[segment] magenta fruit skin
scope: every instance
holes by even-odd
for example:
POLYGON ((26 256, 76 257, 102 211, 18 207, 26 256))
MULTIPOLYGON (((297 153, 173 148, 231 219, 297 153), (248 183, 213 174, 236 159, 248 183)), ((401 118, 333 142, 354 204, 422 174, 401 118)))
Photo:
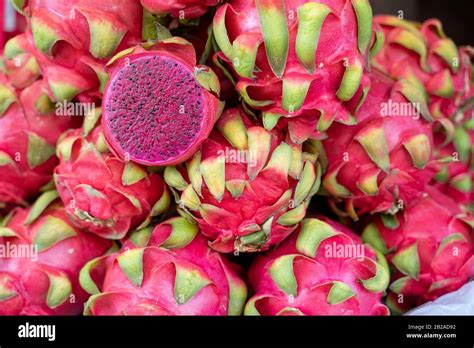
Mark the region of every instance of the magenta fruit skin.
POLYGON ((193 75, 195 67, 173 54, 161 51, 150 51, 123 57, 111 70, 111 77, 104 91, 103 123, 105 136, 113 152, 120 158, 149 166, 162 166, 179 164, 190 158, 200 147, 209 134, 217 118, 218 99, 202 87, 193 75), (150 74, 139 67, 153 66, 149 69, 150 74), (171 71, 171 76, 161 75, 171 71), (193 97, 188 99, 187 94, 193 97))

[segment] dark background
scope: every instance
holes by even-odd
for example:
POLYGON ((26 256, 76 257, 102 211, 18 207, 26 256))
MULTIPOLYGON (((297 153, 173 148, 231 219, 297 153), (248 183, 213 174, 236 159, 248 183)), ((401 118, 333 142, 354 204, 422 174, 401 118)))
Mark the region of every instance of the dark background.
POLYGON ((474 0, 370 0, 375 13, 379 14, 382 13, 397 15, 399 10, 403 11, 404 19, 421 21, 435 17, 442 21, 446 34, 454 40, 459 45, 469 45, 474 46, 474 0))

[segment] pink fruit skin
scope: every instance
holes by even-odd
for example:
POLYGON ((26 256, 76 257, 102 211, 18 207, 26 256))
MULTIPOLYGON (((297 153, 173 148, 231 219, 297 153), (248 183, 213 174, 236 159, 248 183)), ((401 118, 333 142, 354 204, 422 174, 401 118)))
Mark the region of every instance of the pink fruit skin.
MULTIPOLYGON (((78 280, 79 272, 83 265, 91 259, 104 254, 112 245, 110 241, 104 240, 75 228, 70 223, 66 213, 62 207, 55 205, 46 211, 30 225, 26 226, 25 222, 31 210, 19 209, 15 210, 12 218, 5 227, 11 230, 17 235, 0 237, 0 244, 11 249, 21 250, 30 249, 41 231, 51 218, 57 219, 67 226, 74 234, 58 240, 50 239, 51 245, 43 250, 38 250, 37 259, 22 257, 8 257, 0 261, 0 288, 7 299, 0 300, 0 315, 79 315, 88 297, 87 293, 80 287, 78 280), (58 277, 69 282, 71 286, 71 292, 64 301, 53 308, 47 305, 47 297, 53 285, 49 277, 58 277)), ((45 233, 59 232, 50 230, 45 233)))
MULTIPOLYGON (((99 2, 91 0, 64 0, 60 1, 50 0, 27 0, 25 6, 25 12, 32 17, 38 16, 43 20, 59 21, 63 20, 66 24, 61 27, 61 32, 66 40, 70 42, 74 47, 78 47, 84 51, 88 51, 90 47, 91 35, 88 20, 97 19, 101 19, 105 22, 111 22, 116 26, 126 31, 122 44, 129 42, 134 42, 141 37, 141 19, 142 17, 140 5, 136 1, 118 0, 103 0, 99 2), (70 14, 74 12, 74 16, 70 14)), ((49 24, 56 28, 56 23, 49 24)))
POLYGON ((474 97, 474 89, 471 81, 472 73, 472 67, 471 58, 473 54, 472 48, 466 47, 457 48, 455 44, 443 31, 441 22, 435 19, 430 19, 418 25, 390 16, 381 15, 374 18, 379 31, 385 35, 385 42, 379 54, 374 57, 373 66, 395 80, 405 80, 416 81, 421 92, 425 94, 431 115, 447 129, 435 133, 436 158, 451 158, 455 161, 444 165, 440 174, 433 183, 438 188, 456 201, 468 207, 474 196, 473 185, 468 183, 474 179, 472 172, 472 165, 473 141, 472 130, 463 130, 463 123, 467 123, 472 117, 472 109, 469 105, 469 100, 474 97), (458 129, 455 133, 444 125, 450 122, 458 129), (449 137, 458 138, 445 144, 446 133, 449 137), (458 130, 464 132, 459 138, 458 130), (464 142, 458 147, 459 141, 464 142))
MULTIPOLYGON (((219 203, 207 187, 203 189, 201 202, 217 206, 222 209, 222 214, 206 218, 196 217, 202 232, 213 241, 211 245, 217 250, 223 252, 233 252, 235 248, 234 241, 240 235, 239 231, 242 227, 255 223, 259 224, 263 223, 272 207, 289 187, 294 187, 296 182, 285 177, 276 172, 268 172, 258 176, 250 183, 252 189, 248 189, 236 200, 228 191, 219 203)), ((214 132, 204 144, 202 149, 203 159, 210 158, 221 152, 225 153, 226 148, 231 150, 232 148, 220 133, 214 132)), ((293 227, 279 226, 276 222, 284 210, 282 210, 274 216, 275 223, 272 229, 272 233, 263 250, 272 245, 277 245, 293 231, 293 227)), ((231 163, 226 165, 226 180, 248 180, 247 169, 247 163, 231 163)), ((272 135, 272 143, 270 153, 278 146, 283 139, 281 134, 275 131, 272 135)), ((232 113, 228 113, 222 116, 221 122, 226 121, 226 116, 232 113)), ((246 124, 248 128, 255 126, 251 123, 246 124)))
POLYGON ((141 41, 142 29, 142 8, 138 1, 118 0, 93 1, 89 0, 67 0, 63 1, 45 0, 30 0, 25 3, 24 10, 32 24, 27 33, 32 44, 36 47, 35 54, 42 72, 46 79, 51 89, 50 93, 53 99, 60 101, 78 96, 89 98, 100 98, 105 76, 104 67, 108 60, 117 52, 137 44, 141 41), (65 95, 61 88, 53 87, 63 83, 70 88, 65 95), (56 41, 41 40, 42 35, 51 35, 56 41))
MULTIPOLYGON (((361 244, 360 237, 346 227, 324 217, 317 217, 336 232, 335 236, 323 238, 314 255, 303 254, 300 248, 305 246, 297 243, 301 235, 301 227, 289 238, 275 250, 257 256, 249 271, 249 282, 255 293, 247 305, 247 311, 250 303, 256 308, 260 315, 268 316, 281 315, 388 315, 388 309, 380 302, 384 291, 371 292, 362 285, 359 279, 368 279, 376 275, 373 259, 376 260, 374 251, 370 248, 361 244), (275 276, 272 276, 271 267, 285 258, 295 256, 292 262, 292 273, 297 285, 297 294, 290 296, 278 286, 278 271, 274 271, 275 276), (339 304, 329 304, 327 298, 333 281, 343 282, 353 290, 354 296, 339 304), (334 246, 358 246, 363 252, 362 258, 347 254, 342 257, 330 257, 326 252, 334 246)), ((312 243, 304 243, 310 248, 312 243)), ((284 276, 290 277, 286 272, 284 276)))
POLYGON ((8 205, 24 205, 28 199, 36 195, 41 187, 49 182, 52 178, 52 174, 57 161, 54 155, 54 146, 61 133, 70 128, 78 127, 80 119, 72 117, 58 117, 54 113, 42 114, 36 109, 36 102, 45 95, 45 84, 43 80, 39 80, 17 94, 19 101, 12 103, 0 119, 0 151, 13 161, 9 164, 0 166, 0 201, 8 205), (40 138, 51 147, 50 156, 36 165, 30 163, 29 156, 46 156, 38 152, 47 151, 43 148, 37 148, 33 145, 29 146, 29 134, 40 138))
MULTIPOLYGON (((28 133, 24 130, 19 130, 14 133, 4 137, 0 143, 0 151, 9 154, 13 159, 17 152, 26 155, 21 157, 22 161, 6 166, 0 166, 0 201, 7 204, 26 204, 27 198, 36 194, 38 189, 47 183, 51 178, 51 174, 56 164, 56 160, 53 156, 46 162, 32 170, 29 167, 26 154, 28 153, 28 133)), ((16 127, 25 119, 20 106, 15 105, 11 107, 2 119, 2 130, 4 130, 3 125, 6 121, 10 120, 14 123, 16 127)))
POLYGON ((265 113, 282 115, 279 127, 289 127, 293 142, 301 143, 309 138, 321 138, 333 121, 354 124, 353 114, 364 89, 368 87, 368 80, 363 76, 364 66, 368 65, 368 47, 359 48, 359 40, 363 37, 372 35, 372 28, 366 26, 363 32, 358 32, 358 22, 371 23, 371 13, 369 2, 345 0, 317 1, 284 0, 255 1, 251 0, 233 0, 219 8, 214 18, 214 29, 216 40, 222 51, 217 55, 233 69, 237 79, 236 89, 244 96, 248 94, 247 103, 265 113), (324 4, 331 12, 324 19, 319 35, 319 41, 309 33, 317 28, 315 17, 323 11, 319 8, 311 11, 302 7, 309 4, 318 5, 324 4), (269 55, 269 49, 276 45, 275 51, 285 44, 283 36, 288 34, 287 55, 283 52, 273 59, 269 55), (244 63, 236 64, 245 58, 232 56, 232 44, 242 48, 247 59, 244 63), (357 76, 352 82, 342 80, 347 67, 358 71, 357 76), (367 12, 358 19, 355 9, 355 3, 367 7, 367 12), (342 85, 352 90, 347 96, 337 95, 342 85), (267 38, 262 23, 262 16, 267 12, 267 38), (253 71, 243 73, 241 68, 255 65, 253 71), (256 62, 251 61, 252 51, 257 47, 256 62), (298 47, 298 34, 300 34, 303 41, 298 47), (308 30, 297 33, 300 27, 308 30), (287 23, 282 24, 277 14, 287 23), (286 92, 284 87, 285 83, 289 84, 286 92), (309 86, 307 92, 302 92, 306 86, 309 86), (274 34, 273 43, 268 42, 274 34), (310 46, 317 43, 317 47, 310 46), (297 97, 292 99, 294 93, 297 97))
POLYGON ((426 58, 403 46, 414 39, 405 40, 401 39, 406 30, 393 22, 394 17, 381 15, 374 18, 375 23, 379 25, 385 36, 385 43, 381 51, 374 59, 374 64, 376 68, 381 70, 397 80, 404 79, 416 79, 425 87, 430 99, 430 110, 435 117, 445 117, 452 118, 463 103, 468 99, 474 96, 474 88, 472 88, 471 79, 472 66, 471 62, 472 50, 466 47, 458 49, 452 41, 443 34, 442 24, 437 19, 430 19, 421 24, 420 28, 414 27, 414 32, 423 40, 421 45, 426 47, 426 58), (447 86, 451 86, 449 91, 442 91, 447 86), (424 58, 426 62, 426 68, 423 63, 424 58))
MULTIPOLYGON (((311 189, 316 181, 315 164, 301 156, 294 159, 293 165, 301 169, 298 173, 289 172, 289 166, 292 160, 291 148, 295 154, 302 154, 302 147, 285 141, 285 133, 278 130, 266 131, 240 109, 227 109, 218 121, 217 127, 203 144, 199 154, 201 166, 199 176, 206 177, 206 171, 203 167, 205 163, 213 162, 217 157, 224 161, 224 173, 213 182, 212 177, 207 181, 203 179, 201 187, 192 186, 199 192, 199 207, 186 206, 186 194, 182 192, 180 201, 197 222, 203 234, 211 240, 211 247, 219 252, 228 253, 237 251, 244 252, 256 252, 266 250, 277 245, 293 232, 305 211, 308 203, 314 193, 311 189), (242 190, 237 193, 229 189, 222 190, 222 196, 216 195, 215 187, 225 186, 224 182, 230 184, 235 183, 242 184, 242 190), (279 219, 286 213, 294 210, 300 211, 294 222, 280 223, 279 219), (299 183, 304 181, 307 189, 301 197, 297 196, 299 183), (281 156, 282 146, 291 153, 287 156, 281 156), (265 237, 256 238, 257 233, 263 234, 262 230, 266 230, 265 237), (249 154, 247 159, 239 158, 244 153, 249 154), (272 160, 277 153, 281 154, 278 160, 272 160), (302 175, 302 168, 307 168, 306 175, 302 175), (252 234, 256 239, 245 243, 244 239, 253 239, 252 234), (250 144, 250 136, 256 139, 254 143, 250 144), (237 143, 229 141, 235 135, 237 143), (235 124, 242 126, 233 128, 235 124), (252 174, 257 167, 258 171, 252 174)), ((190 173, 191 163, 176 168, 187 184, 191 182, 190 173)), ((173 187, 173 183, 170 179, 167 184, 173 187)), ((178 191, 183 191, 181 187, 174 187, 178 191)), ((167 176, 165 171, 165 182, 167 176)))
MULTIPOLYGON (((432 185, 455 201, 467 207, 473 204, 474 200, 474 170, 469 166, 472 166, 472 158, 465 162, 461 159, 457 158, 457 160, 448 164, 447 165, 447 181, 442 180, 433 182, 432 185), (456 186, 456 182, 469 180, 469 177, 471 182, 467 189, 461 189, 456 186)), ((459 158, 459 153, 453 144, 451 143, 439 149, 439 158, 448 157, 452 157, 456 154, 459 158)), ((474 132, 471 130, 471 150, 474 146, 474 132)))
MULTIPOLYGON (((394 228, 386 227, 379 218, 374 219, 373 225, 377 228, 380 238, 388 251, 387 258, 392 265, 395 272, 392 280, 402 282, 396 286, 392 283, 390 298, 396 306, 406 309, 412 308, 443 295, 457 290, 474 276, 474 253, 473 242, 472 217, 461 212, 457 203, 433 188, 428 188, 426 196, 420 200, 412 202, 405 211, 397 215, 399 226, 394 228), (416 246, 416 254, 418 258, 419 270, 416 276, 402 273, 394 262, 395 258, 414 245, 416 246), (396 304, 400 297, 401 303, 396 304), (450 240, 454 236, 458 237, 450 240)), ((407 253, 406 258, 415 256, 407 253)))
MULTIPOLYGON (((55 170, 55 182, 61 198, 72 221, 80 227, 104 238, 115 239, 122 239, 127 232, 143 223, 150 215, 155 205, 161 200, 169 200, 167 188, 160 176, 155 173, 149 173, 138 165, 127 164, 108 151, 100 151, 100 143, 103 139, 102 129, 99 125, 86 139, 81 136, 81 130, 71 130, 62 137, 59 147, 67 146, 69 157, 65 157, 60 150, 60 163, 55 170), (124 174, 127 169, 140 171, 138 179, 127 182, 124 174)), ((165 209, 168 204, 163 204, 165 209)))
POLYGON ((40 72, 33 54, 33 48, 29 41, 26 33, 22 33, 9 40, 5 46, 3 54, 6 56, 3 60, 5 64, 2 70, 4 74, 8 76, 9 82, 12 86, 20 90, 21 90, 29 86, 40 77, 40 72))
POLYGON ((472 124, 472 112, 466 111, 463 116, 459 113, 451 120, 454 126, 454 129, 447 129, 441 126, 435 129, 434 137, 436 148, 436 157, 447 160, 435 177, 431 184, 439 190, 472 212, 474 201, 474 132, 472 124))
POLYGON ((183 19, 191 19, 199 17, 203 15, 207 12, 209 7, 215 6, 222 0, 141 0, 140 2, 144 8, 154 14, 162 15, 169 14, 176 18, 183 19))
MULTIPOLYGON (((199 315, 216 316, 240 314, 246 297, 246 285, 240 276, 241 270, 237 266, 230 263, 220 254, 209 249, 206 239, 202 237, 198 231, 193 240, 184 246, 176 244, 173 246, 166 243, 173 231, 172 222, 184 218, 173 218, 155 227, 148 242, 143 250, 142 266, 143 278, 140 286, 135 285, 119 265, 118 258, 125 255, 128 250, 132 251, 137 246, 130 240, 124 243, 121 253, 112 255, 107 259, 105 276, 101 285, 101 294, 93 296, 86 307, 86 314, 93 315, 199 315), (194 273, 187 286, 192 289, 192 281, 202 281, 206 284, 190 297, 180 303, 176 295, 178 286, 177 273, 179 269, 194 273), (230 300, 236 296, 236 290, 240 293, 236 302, 230 300), (231 309, 230 303, 235 303, 231 309)), ((103 267, 93 271, 91 275, 103 273, 103 267)))
MULTIPOLYGON (((120 91, 127 90, 126 86, 117 88, 115 85, 120 77, 120 72, 128 66, 145 58, 152 60, 155 56, 166 58, 182 67, 184 71, 194 77, 196 70, 211 71, 208 67, 197 65, 196 54, 192 45, 184 40, 178 42, 158 42, 148 51, 138 47, 133 50, 132 54, 124 56, 109 67, 110 77, 104 91, 104 114, 103 119, 104 133, 112 151, 120 158, 130 160, 143 165, 152 166, 159 166, 174 165, 184 162, 194 154, 209 135, 220 113, 220 101, 214 94, 203 88, 200 89, 201 96, 194 96, 199 99, 202 106, 202 119, 197 133, 193 135, 185 145, 180 147, 180 152, 168 158, 149 160, 145 157, 146 151, 139 155, 132 154, 124 148, 117 138, 119 137, 112 128, 112 123, 117 114, 111 110, 116 106, 111 106, 115 98, 123 98, 120 91)), ((141 127, 133 132, 148 130, 150 133, 144 135, 140 140, 146 147, 146 142, 158 136, 158 129, 141 127)), ((166 125, 163 143, 167 141, 166 137, 172 136, 186 129, 172 129, 171 119, 170 124, 166 125)), ((167 110, 170 117, 179 117, 179 108, 167 110)), ((169 91, 168 99, 180 93, 179 89, 169 91)), ((134 135, 130 133, 122 136, 128 140, 134 135)), ((164 147, 153 149, 157 152, 163 151, 164 147)), ((161 116, 152 111, 147 110, 156 117, 161 116)), ((166 108, 167 104, 162 103, 160 107, 166 108)), ((143 114, 143 117, 149 117, 149 114, 143 114)), ((149 87, 143 86, 149 92, 149 87)), ((171 89, 167 85, 165 89, 171 89)), ((131 96, 132 100, 137 96, 131 96)), ((216 79, 215 83, 219 83, 216 79)))
POLYGON ((329 165, 323 184, 330 193, 338 197, 346 198, 347 208, 349 213, 355 208, 357 214, 362 214, 368 212, 394 212, 398 210, 397 205, 401 202, 409 202, 422 194, 424 187, 433 177, 440 167, 433 157, 434 146, 432 132, 434 123, 423 121, 422 116, 411 113, 407 115, 393 113, 389 108, 389 100, 394 106, 409 103, 401 93, 396 84, 379 74, 372 74, 371 79, 372 87, 366 99, 359 112, 360 119, 358 124, 354 126, 335 125, 328 131, 328 139, 323 141, 329 165), (382 149, 385 141, 388 153, 382 155, 374 154, 384 158, 389 164, 388 171, 384 171, 369 155, 368 151, 361 143, 376 129, 383 129, 383 139, 374 138, 368 141, 369 145, 378 142, 377 151, 382 149), (363 191, 360 184, 374 175, 377 191, 372 194, 363 191), (415 155, 410 154, 406 145, 410 140, 418 136, 425 138, 423 144, 414 145, 415 155), (346 196, 334 183, 342 185, 348 191, 346 196), (388 115, 381 114, 383 105, 387 105, 388 115), (421 163, 417 164, 417 157, 421 163))

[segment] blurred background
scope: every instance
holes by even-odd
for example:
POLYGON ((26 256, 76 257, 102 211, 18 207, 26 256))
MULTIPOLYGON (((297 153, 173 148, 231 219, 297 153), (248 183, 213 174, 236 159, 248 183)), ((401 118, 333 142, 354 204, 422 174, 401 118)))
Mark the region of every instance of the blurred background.
POLYGON ((459 45, 470 45, 474 46, 474 19, 472 18, 474 13, 474 0, 370 0, 375 13, 380 14, 384 13, 387 14, 399 15, 399 11, 402 11, 403 18, 411 20, 421 21, 435 17, 442 21, 446 34, 454 40, 459 45))
MULTIPOLYGON (((402 10, 403 18, 408 19, 421 21, 433 17, 439 18, 443 22, 446 33, 459 45, 470 45, 474 46, 474 19, 472 18, 474 13, 474 0, 370 0, 376 14, 384 13, 398 15, 402 10)), ((23 18, 14 11, 9 0, 0 0, 0 28, 5 28, 0 33, 0 42, 2 48, 3 42, 23 29, 24 23, 23 18)))

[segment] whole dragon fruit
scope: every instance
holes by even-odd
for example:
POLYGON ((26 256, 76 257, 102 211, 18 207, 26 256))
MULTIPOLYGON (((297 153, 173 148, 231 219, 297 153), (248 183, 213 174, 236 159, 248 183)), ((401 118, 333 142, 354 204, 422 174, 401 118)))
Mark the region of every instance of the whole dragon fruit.
POLYGON ((434 158, 433 123, 422 118, 431 119, 425 103, 419 102, 422 98, 413 86, 402 81, 395 84, 390 80, 379 74, 371 74, 372 87, 359 112, 360 122, 354 126, 335 125, 328 132, 328 138, 322 142, 327 157, 328 167, 322 182, 325 190, 334 197, 345 200, 346 212, 356 220, 359 214, 370 212, 381 212, 394 214, 410 201, 421 195, 425 186, 435 175, 440 165, 434 158))
POLYGON ((91 261, 81 271, 81 285, 92 295, 85 307, 85 315, 237 315, 241 315, 247 296, 247 289, 245 283, 239 276, 240 270, 218 253, 209 249, 207 242, 200 234, 196 225, 181 217, 167 220, 153 229, 149 228, 132 234, 119 253, 91 261))
POLYGON ((70 128, 78 126, 77 119, 70 117, 57 117, 54 111, 54 106, 47 96, 44 80, 38 80, 22 91, 16 90, 5 76, 0 76, 0 208, 9 208, 15 205, 26 205, 28 199, 37 195, 41 188, 51 181, 54 168, 58 162, 55 156, 55 144, 61 133, 70 128))
POLYGON ((239 109, 229 109, 221 116, 216 128, 196 155, 184 165, 176 167, 166 167, 164 175, 165 181, 175 192, 182 214, 191 215, 197 222, 202 233, 212 240, 211 247, 218 251, 227 253, 235 251, 253 252, 265 250, 280 243, 294 230, 299 222, 304 218, 310 199, 318 190, 320 182, 320 169, 316 162, 317 158, 309 152, 303 152, 302 146, 286 142, 284 133, 275 130, 267 131, 249 118, 239 109))
POLYGON ((202 16, 208 11, 209 7, 215 6, 222 0, 139 0, 144 8, 151 13, 159 16, 168 15, 168 14, 178 19, 183 20, 193 19, 202 16))
POLYGON ((292 236, 275 250, 257 257, 249 271, 249 281, 256 294, 248 301, 245 310, 245 315, 263 315, 267 316, 282 315, 388 315, 388 309, 380 302, 389 281, 389 272, 385 259, 381 254, 377 255, 370 247, 362 244, 359 237, 347 228, 326 218, 320 219, 306 219, 292 236))
POLYGON ((88 297, 79 284, 79 271, 88 261, 105 253, 113 246, 111 242, 84 232, 72 226, 64 209, 58 202, 54 202, 58 196, 55 191, 49 191, 39 198, 33 206, 28 209, 18 208, 0 224, 0 245, 3 251, 0 260, 0 315, 76 315, 80 314, 88 297))
POLYGON ((425 97, 429 105, 431 114, 436 118, 446 117, 452 118, 468 99, 474 97, 474 90, 471 83, 472 66, 471 62, 472 50, 468 48, 457 48, 455 44, 444 32, 441 23, 435 19, 431 19, 419 24, 403 20, 395 16, 375 16, 375 21, 385 36, 381 51, 374 57, 373 66, 397 80, 406 80, 414 84, 425 97))
POLYGON ((106 143, 101 126, 92 129, 94 122, 98 120, 101 113, 101 109, 96 109, 89 118, 83 129, 68 131, 60 140, 58 144, 58 155, 61 163, 56 168, 54 174, 55 183, 65 207, 67 213, 76 225, 104 238, 113 239, 121 239, 130 231, 141 225, 149 223, 152 217, 161 214, 167 210, 171 201, 165 184, 159 175, 155 173, 150 173, 144 168, 131 162, 124 162, 111 153, 106 143))
POLYGON ((293 141, 300 143, 311 137, 321 137, 334 121, 346 124, 355 124, 354 113, 369 83, 364 73, 369 64, 369 52, 373 34, 372 25, 372 10, 367 0, 304 1, 300 0, 233 0, 218 9, 213 23, 215 39, 221 51, 217 56, 232 67, 237 79, 236 89, 251 107, 262 110, 265 127, 271 130, 281 118, 283 126, 287 124, 293 141))
POLYGON ((109 63, 110 79, 105 89, 103 101, 104 114, 103 123, 105 136, 112 149, 120 158, 149 166, 157 166, 174 165, 186 161, 198 150, 203 141, 207 138, 222 110, 223 105, 219 100, 220 87, 218 77, 210 68, 197 64, 195 50, 189 42, 179 37, 173 37, 151 44, 146 44, 132 48, 120 53, 109 63))
POLYGON ((20 11, 26 15, 30 25, 27 33, 35 49, 35 55, 42 72, 48 83, 52 99, 58 101, 71 100, 82 93, 98 98, 107 80, 107 75, 104 70, 105 63, 117 52, 141 42, 142 31, 143 9, 138 1, 120 0, 95 1, 91 0, 28 0, 21 2, 23 6, 18 6, 20 11))
POLYGON ((405 210, 395 217, 382 216, 375 218, 365 229, 362 236, 363 240, 384 253, 395 271, 390 288, 391 292, 388 302, 395 312, 402 312, 426 302, 431 301, 444 294, 457 290, 470 279, 474 276, 474 253, 472 229, 474 221, 472 217, 463 213, 454 201, 433 188, 427 188, 427 194, 420 200, 412 202, 405 210))

